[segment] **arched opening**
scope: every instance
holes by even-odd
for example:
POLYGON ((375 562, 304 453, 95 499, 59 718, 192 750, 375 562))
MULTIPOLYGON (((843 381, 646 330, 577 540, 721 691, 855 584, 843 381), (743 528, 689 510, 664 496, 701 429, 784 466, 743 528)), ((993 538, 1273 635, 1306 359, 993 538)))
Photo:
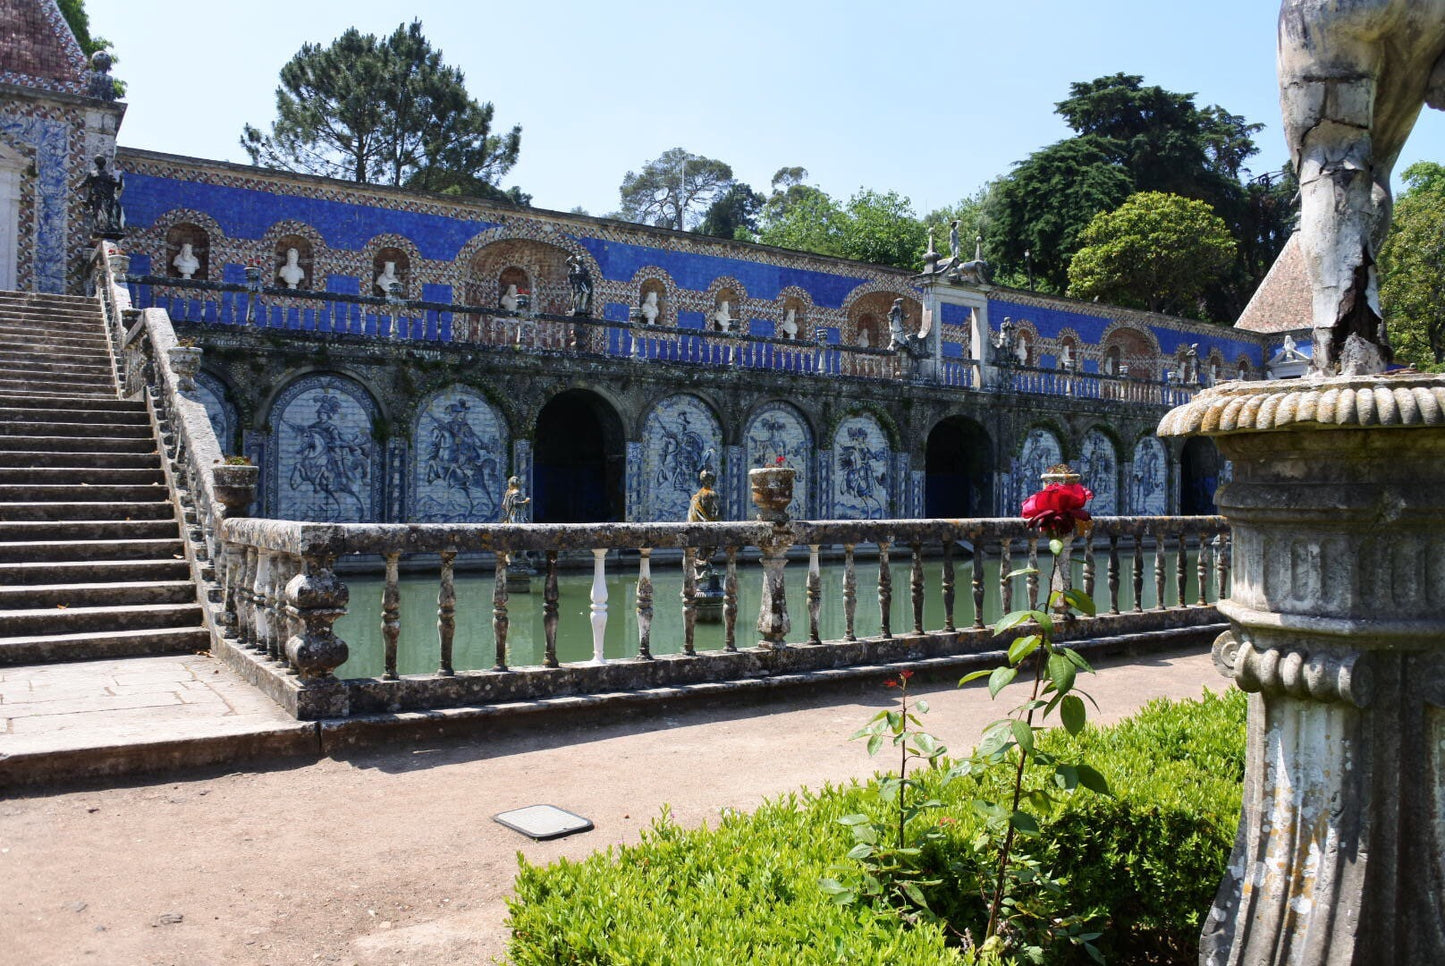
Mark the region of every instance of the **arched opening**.
POLYGON ((308 290, 314 288, 313 279, 314 259, 310 241, 302 235, 288 234, 277 240, 274 253, 275 275, 274 284, 290 289, 308 290))
POLYGON ((192 223, 178 223, 169 228, 166 235, 165 272, 170 277, 203 280, 209 278, 209 235, 204 229, 192 223))
POLYGON ((381 296, 393 294, 403 298, 409 297, 409 285, 410 263, 407 253, 401 248, 388 246, 379 249, 373 259, 372 269, 373 275, 372 295, 381 296))
POLYGON ((1216 513, 1215 494, 1220 479, 1223 460, 1213 440, 1197 437, 1187 440, 1182 450, 1180 467, 1181 477, 1180 510, 1182 515, 1208 515, 1216 513))
POLYGON ((993 510, 991 441, 985 429, 974 421, 960 416, 953 416, 939 422, 929 433, 925 456, 925 516, 929 518, 968 518, 990 516, 993 510))
POLYGON ((514 311, 530 306, 531 288, 530 278, 525 270, 515 265, 503 269, 499 276, 497 286, 500 293, 498 304, 503 310, 514 311))
POLYGON ((876 348, 887 348, 891 340, 888 319, 894 300, 902 296, 904 314, 903 325, 904 333, 911 335, 918 331, 922 316, 922 306, 917 300, 900 292, 877 291, 862 295, 852 302, 848 309, 848 326, 844 334, 844 341, 863 346, 863 333, 868 332, 866 345, 876 348))
POLYGON ((592 392, 576 389, 563 392, 548 402, 538 416, 534 452, 534 520, 539 523, 581 523, 622 521, 625 516, 625 443, 622 422, 609 404, 592 392))
POLYGON ((527 307, 540 313, 559 314, 570 311, 571 300, 566 261, 568 251, 555 245, 528 239, 505 239, 485 245, 468 260, 465 287, 466 304, 474 306, 502 306, 510 285, 515 284, 519 295, 528 292, 527 307))

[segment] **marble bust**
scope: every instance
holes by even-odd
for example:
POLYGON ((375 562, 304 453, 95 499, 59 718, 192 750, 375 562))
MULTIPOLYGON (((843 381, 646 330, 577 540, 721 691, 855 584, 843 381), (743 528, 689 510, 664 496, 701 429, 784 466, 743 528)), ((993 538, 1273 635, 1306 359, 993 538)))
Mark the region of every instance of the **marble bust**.
POLYGON ((733 322, 729 299, 723 299, 719 303, 717 308, 713 314, 712 320, 717 330, 725 333, 731 331, 733 322))
POLYGON ((661 313, 656 291, 648 291, 640 308, 640 314, 646 325, 655 325, 661 313))
POLYGON ((375 284, 382 294, 391 294, 394 285, 399 286, 401 281, 396 274, 394 261, 384 261, 382 272, 376 276, 375 284))
POLYGON ((179 252, 172 263, 182 279, 192 279, 200 266, 199 260, 193 252, 192 243, 187 242, 181 244, 179 252))
POLYGON ((789 339, 796 339, 799 329, 796 317, 796 310, 790 307, 787 310, 779 326, 779 333, 782 338, 789 339))
POLYGON ((500 305, 503 310, 510 312, 516 312, 519 306, 518 289, 516 283, 509 283, 500 300, 500 305))
POLYGON ((291 246, 287 251, 285 263, 278 270, 277 275, 288 289, 296 290, 305 277, 305 271, 299 264, 299 252, 297 248, 291 246))

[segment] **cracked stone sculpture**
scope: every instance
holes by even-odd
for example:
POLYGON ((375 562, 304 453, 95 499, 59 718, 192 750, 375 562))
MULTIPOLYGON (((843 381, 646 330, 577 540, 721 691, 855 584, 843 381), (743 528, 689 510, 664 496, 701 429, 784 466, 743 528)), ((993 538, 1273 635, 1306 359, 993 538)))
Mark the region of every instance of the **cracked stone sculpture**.
POLYGON ((1286 136, 1301 188, 1301 243, 1312 293, 1313 371, 1325 374, 1364 374, 1384 371, 1392 357, 1382 321, 1377 289, 1376 256, 1389 228, 1392 201, 1389 183, 1393 167, 1423 105, 1445 108, 1445 0, 1285 0, 1280 11, 1278 61, 1281 103, 1286 136))

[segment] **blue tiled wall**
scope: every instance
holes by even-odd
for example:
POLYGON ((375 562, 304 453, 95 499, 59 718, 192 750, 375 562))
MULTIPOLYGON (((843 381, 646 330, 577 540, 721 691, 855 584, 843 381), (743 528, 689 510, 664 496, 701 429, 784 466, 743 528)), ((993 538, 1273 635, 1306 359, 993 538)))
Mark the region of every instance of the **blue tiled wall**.
MULTIPOLYGON (((1034 323, 1041 336, 1054 339, 1064 328, 1072 328, 1087 343, 1097 344, 1102 340, 1105 330, 1111 323, 1111 319, 1063 310, 1019 304, 1000 299, 990 301, 991 324, 996 328, 1005 316, 1034 323)), ((1263 366, 1264 360, 1261 347, 1255 343, 1230 337, 1227 328, 1220 328, 1219 335, 1180 331, 1159 327, 1152 327, 1164 355, 1172 356, 1180 346, 1198 342, 1200 358, 1207 358, 1211 349, 1218 348, 1225 359, 1231 363, 1242 355, 1249 359, 1252 366, 1263 366)))

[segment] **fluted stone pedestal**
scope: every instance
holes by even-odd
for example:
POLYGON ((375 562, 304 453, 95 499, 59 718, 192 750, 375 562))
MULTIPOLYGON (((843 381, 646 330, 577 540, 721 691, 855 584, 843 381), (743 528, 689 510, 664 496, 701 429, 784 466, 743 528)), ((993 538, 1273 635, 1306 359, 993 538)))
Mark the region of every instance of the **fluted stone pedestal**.
POLYGON ((1161 421, 1161 436, 1211 436, 1234 465, 1234 476, 1215 499, 1233 527, 1233 588, 1219 608, 1233 629, 1216 644, 1216 662, 1251 697, 1243 816, 1233 856, 1202 935, 1200 964, 1445 964, 1445 592, 1445 377, 1406 375, 1265 383, 1233 383, 1205 392, 1161 421))

